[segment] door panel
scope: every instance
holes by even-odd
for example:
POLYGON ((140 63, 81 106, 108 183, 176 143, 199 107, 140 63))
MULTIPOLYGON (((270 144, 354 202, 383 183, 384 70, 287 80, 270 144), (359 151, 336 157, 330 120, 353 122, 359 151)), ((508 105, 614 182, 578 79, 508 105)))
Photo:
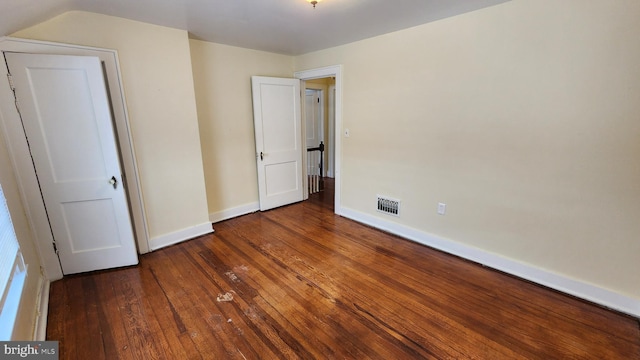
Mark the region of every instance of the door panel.
POLYGON ((254 116, 260 203, 260 209, 265 210, 303 200, 300 95, 300 81, 296 79, 270 78, 253 76, 252 81, 254 116))
POLYGON ((273 84, 261 83, 259 90, 259 95, 261 99, 260 106, 260 114, 263 126, 263 145, 264 151, 272 154, 276 154, 296 150, 299 144, 298 136, 297 132, 299 129, 297 122, 298 117, 295 111, 297 107, 293 109, 291 104, 294 88, 289 85, 273 84))
POLYGON ((92 201, 74 201, 61 204, 61 210, 63 214, 66 226, 69 232, 69 239, 71 250, 74 253, 121 247, 120 237, 118 235, 117 218, 117 214, 112 201, 106 200, 94 200, 92 201), (107 227, 102 229, 101 233, 94 233, 94 229, 85 225, 93 221, 92 216, 97 213, 101 214, 103 222, 116 226, 107 227))
POLYGON ((97 162, 93 159, 102 159, 103 153, 100 139, 95 127, 96 121, 85 72, 77 69, 60 72, 47 69, 29 69, 28 73, 32 95, 37 104, 37 110, 40 116, 35 118, 35 126, 39 127, 44 141, 42 145, 50 160, 49 165, 55 183, 68 183, 82 180, 95 179, 103 179, 106 175, 106 170, 103 162, 97 162), (57 84, 67 82, 65 91, 50 91, 49 84, 57 84), (62 107, 58 104, 74 104, 74 106, 62 107), (83 151, 75 150, 80 145, 83 151), (81 138, 77 138, 77 134, 83 134, 81 138), (64 131, 64 129, 73 129, 73 131, 64 131))
POLYGON ((122 183, 122 177, 102 66, 98 58, 94 57, 6 53, 5 57, 13 79, 22 119, 52 231, 58 250, 63 273, 68 274, 136 264, 137 256, 126 196, 122 183))
POLYGON ((295 162, 286 162, 282 163, 265 166, 265 175, 267 190, 267 194, 280 194, 288 192, 295 192, 298 188, 297 180, 298 178, 297 174, 300 170, 295 162))

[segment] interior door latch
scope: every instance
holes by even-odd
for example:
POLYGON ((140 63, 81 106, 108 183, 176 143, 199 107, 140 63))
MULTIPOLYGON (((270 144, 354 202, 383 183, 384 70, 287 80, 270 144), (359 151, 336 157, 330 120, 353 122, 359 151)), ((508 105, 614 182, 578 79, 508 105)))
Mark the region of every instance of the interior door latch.
POLYGON ((111 176, 113 177, 109 180, 109 184, 111 184, 115 190, 117 187, 117 180, 115 176, 111 176))

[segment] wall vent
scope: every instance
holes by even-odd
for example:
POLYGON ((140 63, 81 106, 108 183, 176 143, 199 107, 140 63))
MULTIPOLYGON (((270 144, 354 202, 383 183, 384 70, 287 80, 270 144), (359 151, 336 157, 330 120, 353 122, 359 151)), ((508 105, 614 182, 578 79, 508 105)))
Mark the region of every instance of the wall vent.
POLYGON ((393 199, 377 195, 377 211, 388 214, 396 216, 400 216, 400 200, 393 199))

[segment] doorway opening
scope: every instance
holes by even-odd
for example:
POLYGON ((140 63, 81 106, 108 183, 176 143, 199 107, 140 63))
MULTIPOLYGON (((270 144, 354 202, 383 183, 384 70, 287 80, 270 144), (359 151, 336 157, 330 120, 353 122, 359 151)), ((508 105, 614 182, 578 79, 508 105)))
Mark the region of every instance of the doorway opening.
MULTIPOLYGON (((295 72, 295 78, 302 80, 305 89, 318 89, 323 90, 325 103, 324 107, 324 115, 325 123, 323 123, 325 146, 325 152, 323 156, 323 165, 322 177, 324 181, 324 191, 318 193, 315 200, 327 203, 333 199, 333 209, 334 213, 339 215, 342 213, 341 204, 341 143, 342 115, 342 65, 336 65, 315 69, 295 72)), ((308 143, 306 147, 310 147, 308 143)))
POLYGON ((304 106, 305 136, 307 151, 307 179, 309 200, 318 203, 327 208, 334 210, 335 187, 334 171, 335 141, 335 76, 312 79, 305 81, 305 102, 304 106))

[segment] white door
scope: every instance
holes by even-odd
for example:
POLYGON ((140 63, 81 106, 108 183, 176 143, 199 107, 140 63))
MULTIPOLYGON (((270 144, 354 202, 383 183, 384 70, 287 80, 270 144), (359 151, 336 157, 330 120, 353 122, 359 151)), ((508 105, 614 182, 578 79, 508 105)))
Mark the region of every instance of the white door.
POLYGON ((98 57, 5 53, 8 67, 12 77, 19 108, 46 210, 64 274, 69 274, 137 264, 138 260, 122 177, 102 66, 98 57))
POLYGON ((320 96, 321 90, 305 89, 305 110, 306 132, 306 148, 313 148, 318 147, 321 141, 323 141, 323 124, 320 112, 320 96))
POLYGON ((303 200, 301 125, 300 98, 300 81, 295 79, 260 77, 254 76, 252 80, 252 87, 259 190, 260 210, 266 210, 303 200))

